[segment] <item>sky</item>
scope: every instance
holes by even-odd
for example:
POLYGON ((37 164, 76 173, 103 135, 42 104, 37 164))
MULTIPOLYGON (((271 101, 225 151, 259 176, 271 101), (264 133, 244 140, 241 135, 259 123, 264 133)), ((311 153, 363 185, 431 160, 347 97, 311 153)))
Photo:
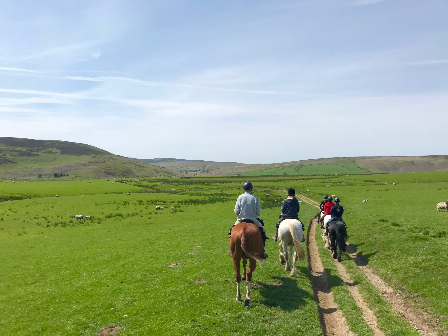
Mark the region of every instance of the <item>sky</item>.
POLYGON ((448 155, 448 0, 324 0, 268 1, 150 0, 0 1, 0 137, 11 137, 69 141, 92 145, 118 155, 142 159, 163 158, 249 163, 274 163, 333 157, 448 155))

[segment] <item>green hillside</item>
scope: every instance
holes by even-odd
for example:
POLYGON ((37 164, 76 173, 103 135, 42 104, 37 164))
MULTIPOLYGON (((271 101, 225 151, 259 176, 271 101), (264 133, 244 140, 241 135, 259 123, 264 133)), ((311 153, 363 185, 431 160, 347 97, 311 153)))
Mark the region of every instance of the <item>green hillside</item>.
POLYGON ((167 176, 176 175, 167 169, 133 159, 118 156, 101 149, 88 145, 70 142, 38 140, 15 138, 8 138, 2 137, 0 141, 0 180, 68 180, 108 178, 167 176))
POLYGON ((448 156, 444 155, 434 155, 430 156, 396 157, 357 157, 313 159, 279 163, 265 164, 249 164, 226 162, 216 162, 192 160, 166 159, 162 159, 144 160, 153 164, 170 170, 184 176, 226 176, 239 175, 243 176, 294 175, 356 174, 391 173, 419 172, 448 170, 448 156))

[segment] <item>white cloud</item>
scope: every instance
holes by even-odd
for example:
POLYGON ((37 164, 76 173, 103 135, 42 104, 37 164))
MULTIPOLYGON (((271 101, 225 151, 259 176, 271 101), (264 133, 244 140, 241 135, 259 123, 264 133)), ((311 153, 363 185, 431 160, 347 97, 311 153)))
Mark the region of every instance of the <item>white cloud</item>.
POLYGON ((0 67, 0 71, 8 71, 17 72, 34 73, 41 73, 41 71, 39 71, 27 69, 12 67, 0 67))

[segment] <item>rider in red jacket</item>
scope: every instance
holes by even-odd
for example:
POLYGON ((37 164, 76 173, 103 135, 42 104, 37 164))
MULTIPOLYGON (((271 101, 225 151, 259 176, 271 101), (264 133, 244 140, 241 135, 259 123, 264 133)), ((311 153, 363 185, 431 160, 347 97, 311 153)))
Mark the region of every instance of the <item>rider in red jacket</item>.
POLYGON ((332 196, 328 197, 328 201, 329 202, 325 203, 324 207, 325 215, 331 215, 331 208, 336 205, 332 202, 333 200, 332 196))

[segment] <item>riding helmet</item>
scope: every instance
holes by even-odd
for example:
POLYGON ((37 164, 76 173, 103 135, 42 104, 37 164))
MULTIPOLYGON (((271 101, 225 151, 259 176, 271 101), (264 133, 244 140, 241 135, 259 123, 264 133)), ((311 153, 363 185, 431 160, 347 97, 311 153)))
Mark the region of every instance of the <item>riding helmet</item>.
POLYGON ((324 199, 328 199, 328 195, 324 195, 324 199))
POLYGON ((340 202, 340 200, 337 196, 334 200, 336 202, 340 202))
POLYGON ((334 199, 330 196, 330 198, 329 196, 327 200, 330 202, 334 199))
POLYGON ((294 196, 295 194, 295 189, 291 188, 289 188, 288 191, 288 196, 294 196))
POLYGON ((249 182, 247 182, 243 185, 243 189, 246 190, 252 190, 253 188, 253 187, 252 183, 248 181, 249 182))

